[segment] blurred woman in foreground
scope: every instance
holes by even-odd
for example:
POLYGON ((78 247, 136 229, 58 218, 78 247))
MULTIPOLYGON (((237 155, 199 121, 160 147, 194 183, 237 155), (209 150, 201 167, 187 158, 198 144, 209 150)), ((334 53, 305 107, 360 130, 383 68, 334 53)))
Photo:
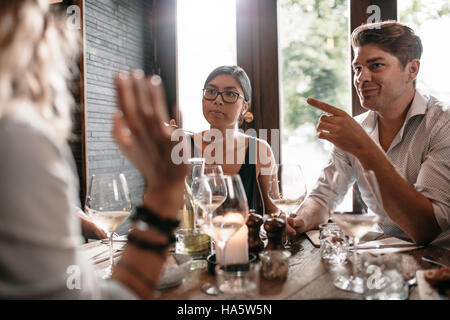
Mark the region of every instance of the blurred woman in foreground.
POLYGON ((104 281, 96 278, 91 265, 81 254, 80 220, 73 212, 77 196, 77 178, 73 175, 71 153, 66 141, 71 127, 70 112, 72 98, 66 85, 71 75, 70 59, 77 50, 75 38, 65 27, 65 21, 50 15, 47 0, 0 1, 0 202, 2 206, 0 214, 0 298, 17 299, 105 299, 152 298, 171 238, 171 232, 177 226, 176 216, 183 189, 185 166, 174 166, 170 158, 171 143, 170 138, 171 129, 161 126, 167 119, 159 78, 144 79, 140 73, 119 75, 116 80, 120 107, 123 112, 114 116, 114 136, 122 150, 143 174, 149 187, 143 206, 139 207, 126 249, 115 269, 111 280, 104 281))

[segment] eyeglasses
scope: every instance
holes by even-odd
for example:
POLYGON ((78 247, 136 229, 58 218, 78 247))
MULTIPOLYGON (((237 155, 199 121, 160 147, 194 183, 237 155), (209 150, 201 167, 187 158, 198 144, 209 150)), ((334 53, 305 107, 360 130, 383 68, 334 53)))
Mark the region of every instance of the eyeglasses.
POLYGON ((236 92, 232 91, 223 91, 221 92, 216 89, 212 88, 204 88, 203 91, 203 96, 206 100, 213 101, 217 98, 218 95, 221 95, 223 102, 231 104, 236 103, 240 96, 241 97, 245 100, 245 97, 236 92))

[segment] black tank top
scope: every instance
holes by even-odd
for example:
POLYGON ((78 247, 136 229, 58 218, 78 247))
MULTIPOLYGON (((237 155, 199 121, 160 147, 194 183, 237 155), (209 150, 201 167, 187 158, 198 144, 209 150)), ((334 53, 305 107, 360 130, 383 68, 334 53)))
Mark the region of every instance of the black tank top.
MULTIPOLYGON (((249 136, 249 143, 246 151, 244 163, 242 164, 238 173, 240 175, 246 195, 248 201, 249 209, 255 209, 258 213, 262 214, 262 202, 256 178, 256 154, 255 150, 256 138, 249 136)), ((189 136, 193 150, 194 157, 199 157, 197 149, 194 144, 194 141, 191 136, 189 136)))

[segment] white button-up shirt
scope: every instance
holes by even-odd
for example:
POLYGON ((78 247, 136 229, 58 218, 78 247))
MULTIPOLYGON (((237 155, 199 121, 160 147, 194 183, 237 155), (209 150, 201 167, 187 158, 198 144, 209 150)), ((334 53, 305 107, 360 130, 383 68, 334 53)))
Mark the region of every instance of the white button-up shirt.
MULTIPOLYGON (((450 108, 433 97, 426 97, 416 91, 413 102, 406 116, 405 122, 395 137, 386 153, 387 157, 398 173, 416 189, 431 201, 436 220, 442 231, 436 240, 431 243, 450 249, 450 108)), ((370 210, 381 216, 380 227, 387 233, 407 237, 405 233, 392 221, 374 197, 364 176, 364 169, 356 157, 339 149, 334 147, 328 164, 323 171, 310 195, 321 204, 331 210, 342 201, 352 183, 357 182, 362 198, 370 210), (336 170, 344 174, 339 175, 339 179, 333 178, 336 170)), ((371 110, 355 118, 378 145, 379 141, 377 114, 371 110)))

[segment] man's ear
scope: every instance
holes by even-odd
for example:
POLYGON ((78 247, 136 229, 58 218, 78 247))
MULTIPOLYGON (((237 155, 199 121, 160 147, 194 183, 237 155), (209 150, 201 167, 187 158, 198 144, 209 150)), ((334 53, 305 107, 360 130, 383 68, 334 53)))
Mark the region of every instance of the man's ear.
POLYGON ((418 74, 420 67, 420 60, 418 59, 412 59, 412 60, 408 62, 407 66, 410 80, 412 81, 415 80, 418 74))

